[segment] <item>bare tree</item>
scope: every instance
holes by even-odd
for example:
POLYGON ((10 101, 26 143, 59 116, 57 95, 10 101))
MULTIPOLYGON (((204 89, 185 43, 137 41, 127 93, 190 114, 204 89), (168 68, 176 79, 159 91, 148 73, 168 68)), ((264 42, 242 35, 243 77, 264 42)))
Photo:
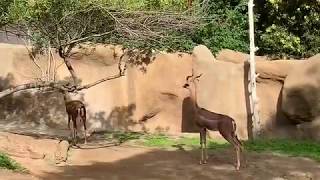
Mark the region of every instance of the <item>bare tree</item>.
POLYGON ((249 0, 248 4, 249 24, 250 44, 250 53, 249 64, 250 66, 248 76, 249 74, 248 80, 249 78, 249 88, 248 88, 250 96, 251 114, 252 124, 253 138, 259 136, 261 132, 261 128, 259 114, 258 103, 258 99, 256 89, 256 79, 257 77, 255 67, 255 53, 256 49, 254 39, 254 24, 253 9, 254 5, 253 0, 249 0))

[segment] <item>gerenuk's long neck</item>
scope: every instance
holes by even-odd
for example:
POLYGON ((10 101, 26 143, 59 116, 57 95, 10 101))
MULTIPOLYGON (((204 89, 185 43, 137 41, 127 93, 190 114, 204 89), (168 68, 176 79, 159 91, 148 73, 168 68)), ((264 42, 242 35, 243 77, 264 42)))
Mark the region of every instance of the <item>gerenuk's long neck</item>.
POLYGON ((191 87, 190 88, 190 98, 192 102, 194 110, 195 113, 198 108, 199 108, 197 102, 197 86, 196 82, 193 82, 193 86, 191 87))

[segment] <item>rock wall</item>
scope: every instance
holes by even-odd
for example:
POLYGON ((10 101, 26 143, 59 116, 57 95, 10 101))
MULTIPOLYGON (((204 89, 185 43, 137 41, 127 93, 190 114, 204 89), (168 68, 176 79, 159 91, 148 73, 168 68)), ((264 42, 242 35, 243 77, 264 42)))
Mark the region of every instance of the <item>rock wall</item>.
MULTIPOLYGON (((277 137, 300 137, 296 127, 283 112, 281 107, 282 99, 282 91, 284 83, 288 75, 294 67, 299 67, 305 61, 291 60, 283 60, 269 61, 266 57, 262 57, 256 56, 256 73, 259 74, 257 81, 257 93, 259 100, 259 114, 262 127, 263 134, 266 136, 277 137)), ((229 50, 221 50, 217 55, 216 59, 219 61, 230 62, 241 65, 244 69, 243 73, 244 80, 243 88, 245 88, 244 94, 241 95, 245 97, 246 106, 248 111, 249 112, 248 86, 247 74, 249 66, 246 61, 249 59, 249 55, 229 50)), ((250 118, 248 115, 248 132, 251 133, 250 118)))
POLYGON ((199 106, 211 111, 219 113, 225 114, 231 117, 236 120, 237 126, 237 133, 239 137, 245 139, 248 137, 247 130, 247 109, 245 93, 244 78, 244 68, 243 64, 237 64, 230 62, 219 61, 215 61, 213 56, 208 55, 210 51, 204 46, 199 46, 194 49, 193 53, 194 61, 195 73, 198 74, 203 73, 197 87, 198 95, 198 102, 199 106))
MULTIPOLYGON (((185 82, 185 77, 191 74, 192 66, 196 73, 203 73, 198 88, 198 104, 207 109, 219 113, 227 114, 235 119, 238 127, 237 132, 240 138, 245 139, 250 135, 250 129, 249 106, 247 88, 247 74, 248 66, 246 62, 249 55, 228 50, 221 51, 215 58, 205 46, 197 46, 191 55, 184 53, 160 53, 148 59, 147 63, 133 65, 127 69, 126 76, 113 80, 105 82, 77 94, 72 98, 83 100, 87 106, 88 112, 88 126, 90 132, 102 130, 129 130, 155 132, 164 132, 173 134, 183 132, 197 132, 197 128, 192 120, 193 116, 188 91, 181 87, 185 82)), ((299 74, 294 73, 307 63, 311 67, 317 67, 317 63, 311 64, 307 61, 288 61, 284 60, 270 61, 263 57, 257 57, 257 71, 259 75, 257 87, 259 99, 260 114, 264 135, 268 136, 295 137, 302 133, 302 125, 297 128, 296 123, 301 123, 301 117, 298 121, 294 112, 300 112, 294 108, 304 111, 305 107, 300 104, 295 100, 291 101, 287 92, 287 87, 298 86, 304 89, 305 84, 294 84, 289 81, 302 79, 302 75, 309 75, 316 76, 317 71, 305 71, 299 74)), ((66 114, 64 108, 62 95, 56 92, 40 93, 36 91, 22 92, 0 99, 0 129, 18 132, 32 131, 38 133, 68 136, 66 114)), ((54 61, 45 56, 39 56, 34 59, 30 56, 26 47, 19 45, 0 44, 0 90, 12 86, 30 82, 46 77, 52 80, 64 80, 69 77, 69 73, 56 53, 53 53, 54 61)), ((118 73, 118 61, 123 52, 120 46, 97 45, 93 47, 86 47, 76 50, 71 58, 71 62, 78 76, 83 84, 91 83, 101 78, 118 73)), ((310 122, 318 116, 316 108, 312 109, 308 106, 308 110, 314 114, 311 119, 307 117, 303 122, 310 122)))
MULTIPOLYGON (((89 131, 111 130, 142 130, 150 132, 159 132, 176 133, 182 131, 182 119, 187 117, 183 115, 183 100, 188 94, 182 87, 185 77, 191 72, 192 58, 189 54, 175 53, 177 54, 167 54, 161 53, 154 57, 154 62, 149 65, 146 71, 142 71, 140 66, 133 66, 128 68, 126 76, 113 80, 102 83, 89 89, 83 91, 73 97, 73 99, 79 99, 84 101, 87 107, 88 115, 88 127, 89 131)), ((68 135, 67 126, 67 121, 62 94, 55 92, 40 93, 36 91, 25 91, 0 99, 0 129, 23 132, 28 131, 33 131, 37 133, 68 135)), ((69 77, 69 73, 59 57, 54 53, 54 61, 49 64, 46 56, 39 56, 33 61, 25 47, 21 45, 0 44, 1 63, 0 70, 0 90, 17 85, 35 81, 45 75, 50 74, 51 79, 64 80, 69 77), (53 69, 56 69, 56 76, 52 75, 53 69)), ((108 76, 114 75, 118 73, 118 64, 119 58, 123 52, 120 46, 110 46, 98 45, 93 48, 77 49, 71 58, 71 62, 82 84, 87 84, 108 76)))

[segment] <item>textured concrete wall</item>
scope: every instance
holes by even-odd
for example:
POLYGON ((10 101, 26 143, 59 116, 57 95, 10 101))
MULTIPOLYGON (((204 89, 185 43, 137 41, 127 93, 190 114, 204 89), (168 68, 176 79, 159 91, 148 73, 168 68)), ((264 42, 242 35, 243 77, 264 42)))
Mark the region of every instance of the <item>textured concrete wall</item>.
MULTIPOLYGON (((196 73, 203 73, 198 88, 198 104, 208 110, 229 115, 235 119, 238 127, 237 132, 240 138, 247 139, 250 122, 248 117, 247 68, 245 62, 247 55, 230 51, 223 51, 215 58, 205 46, 199 46, 194 49, 193 54, 179 53, 168 54, 160 53, 150 59, 150 63, 144 64, 145 71, 140 70, 142 66, 130 66, 124 77, 106 82, 81 92, 72 98, 83 100, 87 106, 88 112, 88 124, 90 131, 118 129, 157 132, 177 133, 184 132, 198 132, 193 119, 188 91, 183 88, 186 76, 191 75, 191 70, 193 66, 196 73)), ((0 128, 15 131, 32 131, 49 134, 68 134, 67 127, 67 120, 62 95, 56 92, 41 93, 34 91, 26 91, 9 96, 0 100, 0 128)), ((69 73, 60 58, 54 53, 54 61, 49 61, 47 56, 38 56, 34 63, 25 46, 19 45, 0 44, 0 90, 12 86, 35 81, 38 78, 50 74, 51 80, 63 80, 69 77, 69 73), (57 74, 53 73, 56 68, 57 74)), ((279 105, 281 98, 281 90, 285 79, 288 73, 296 64, 282 61, 270 62, 259 56, 257 63, 257 70, 260 75, 258 79, 258 90, 260 114, 263 127, 265 134, 287 136, 290 128, 295 129, 283 114, 279 105)), ((118 73, 117 65, 120 57, 123 52, 121 46, 110 46, 98 45, 93 48, 77 49, 71 58, 71 62, 78 76, 83 84, 91 83, 101 78, 118 73)))

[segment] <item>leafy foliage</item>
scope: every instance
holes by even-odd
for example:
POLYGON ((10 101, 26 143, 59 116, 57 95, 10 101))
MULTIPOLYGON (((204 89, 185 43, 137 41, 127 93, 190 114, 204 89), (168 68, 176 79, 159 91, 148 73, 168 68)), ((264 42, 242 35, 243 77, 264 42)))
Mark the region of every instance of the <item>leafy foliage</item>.
POLYGON ((300 38, 287 31, 285 27, 279 27, 275 25, 272 25, 266 29, 266 32, 261 35, 261 41, 260 43, 263 51, 269 54, 271 54, 276 51, 277 55, 284 56, 288 54, 290 54, 298 56, 303 52, 303 47, 301 44, 300 38))
POLYGON ((196 42, 204 44, 208 47, 214 52, 216 52, 222 49, 231 49, 244 52, 249 52, 249 39, 248 35, 247 6, 245 0, 230 0, 228 1, 218 0, 215 1, 204 1, 205 3, 201 5, 205 15, 206 16, 210 17, 206 25, 196 33, 196 37, 194 38, 196 42))
POLYGON ((320 1, 316 0, 268 0, 266 1, 259 1, 257 5, 257 11, 259 15, 257 26, 257 42, 260 49, 259 54, 273 54, 277 56, 310 56, 320 52, 320 29, 319 31, 320 23, 320 1))
POLYGON ((8 15, 9 8, 10 4, 14 1, 12 0, 2 0, 0 6, 0 27, 1 27, 7 24, 9 20, 8 19, 9 16, 8 15))
POLYGON ((94 6, 90 1, 78 0, 40 0, 34 1, 16 0, 10 9, 10 16, 12 19, 12 24, 19 25, 24 24, 27 29, 31 31, 31 34, 27 34, 37 49, 47 48, 49 44, 53 47, 58 48, 64 46, 70 45, 71 42, 97 33, 109 32, 114 28, 114 24, 112 21, 110 16, 101 8, 94 6))
MULTIPOLYGON (((58 49, 62 49, 63 56, 68 56, 72 48, 80 43, 88 41, 102 43, 122 44, 126 47, 133 48, 141 48, 167 50, 184 50, 191 49, 195 44, 191 39, 191 35, 201 22, 196 16, 191 16, 183 12, 186 10, 186 2, 182 0, 145 0, 139 1, 125 0, 123 1, 115 0, 39 0, 35 1, 23 0, 16 0, 9 5, 6 18, 10 19, 10 27, 18 29, 19 33, 31 40, 35 48, 35 52, 41 52, 49 46, 58 49)), ((6 5, 1 3, 0 8, 6 5)))
MULTIPOLYGON (((0 5, 0 26, 10 24, 10 27, 18 27, 25 30, 25 35, 29 36, 39 50, 49 45, 53 47, 65 46, 66 52, 73 41, 78 40, 97 42, 122 44, 126 47, 135 48, 188 51, 198 44, 204 44, 214 52, 226 48, 244 52, 248 52, 249 48, 248 27, 247 0, 230 0, 226 1, 220 0, 211 1, 203 0, 195 0, 193 10, 187 11, 187 0, 142 0, 138 1, 132 0, 77 0, 1 0, 0 5), (107 33, 102 36, 93 35, 107 33), (26 30, 31 31, 29 35, 26 30)), ((255 2, 256 28, 256 40, 260 55, 270 54, 278 57, 289 56, 301 57, 310 56, 320 52, 320 1, 316 0, 261 0, 255 2)))
POLYGON ((103 0, 103 4, 107 4, 111 7, 118 9, 125 9, 134 11, 135 10, 139 10, 143 11, 148 10, 155 10, 160 11, 158 10, 177 11, 182 11, 186 10, 187 6, 185 0, 138 0, 140 1, 134 0, 103 0))

